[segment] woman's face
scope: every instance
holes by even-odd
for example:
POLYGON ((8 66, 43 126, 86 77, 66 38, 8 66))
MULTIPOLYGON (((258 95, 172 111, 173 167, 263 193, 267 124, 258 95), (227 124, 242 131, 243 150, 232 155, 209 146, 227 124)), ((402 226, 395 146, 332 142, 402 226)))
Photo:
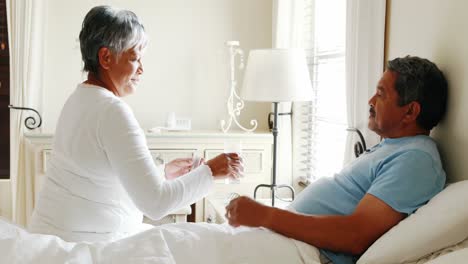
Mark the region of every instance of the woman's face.
POLYGON ((112 84, 115 89, 118 93, 118 96, 123 97, 134 93, 140 81, 140 77, 143 72, 142 60, 143 50, 139 48, 132 48, 128 50, 119 55, 121 56, 115 55, 110 56, 110 62, 108 66, 107 73, 112 84))

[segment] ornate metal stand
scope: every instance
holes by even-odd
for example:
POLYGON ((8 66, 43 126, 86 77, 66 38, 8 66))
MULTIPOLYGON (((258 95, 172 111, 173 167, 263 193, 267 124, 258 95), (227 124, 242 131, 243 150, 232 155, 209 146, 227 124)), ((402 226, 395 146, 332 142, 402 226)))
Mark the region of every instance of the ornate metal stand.
POLYGON ((239 65, 239 69, 244 69, 243 55, 243 51, 239 47, 239 41, 229 41, 225 43, 228 46, 230 54, 230 92, 229 97, 227 103, 227 108, 229 116, 228 121, 222 120, 220 121, 221 129, 225 134, 229 130, 233 122, 241 129, 247 132, 253 132, 257 128, 258 124, 257 120, 251 120, 250 123, 253 127, 249 129, 242 126, 236 118, 240 115, 240 111, 244 108, 244 103, 236 91, 236 87, 237 83, 235 79, 235 59, 236 55, 239 55, 240 64, 239 65))
POLYGON ((38 111, 34 109, 30 108, 22 107, 18 107, 11 105, 7 106, 11 109, 31 111, 35 112, 39 120, 37 125, 36 117, 30 116, 25 119, 25 125, 29 130, 33 130, 40 127, 42 123, 42 118, 38 111))
POLYGON ((354 153, 356 158, 358 157, 367 150, 367 148, 365 140, 360 130, 356 128, 352 127, 345 129, 348 131, 356 132, 358 135, 360 139, 360 141, 356 142, 354 145, 354 153))
POLYGON ((272 199, 271 197, 272 205, 273 207, 275 203, 275 194, 276 190, 282 188, 286 188, 290 190, 292 194, 292 200, 294 200, 295 196, 295 192, 292 186, 291 186, 287 184, 281 184, 277 185, 276 182, 276 169, 277 147, 277 140, 278 130, 277 126, 278 110, 278 102, 274 102, 274 118, 272 132, 274 141, 273 142, 273 158, 272 179, 272 183, 270 184, 260 184, 255 187, 254 192, 254 199, 256 199, 256 194, 258 189, 261 188, 267 188, 271 189, 272 199))

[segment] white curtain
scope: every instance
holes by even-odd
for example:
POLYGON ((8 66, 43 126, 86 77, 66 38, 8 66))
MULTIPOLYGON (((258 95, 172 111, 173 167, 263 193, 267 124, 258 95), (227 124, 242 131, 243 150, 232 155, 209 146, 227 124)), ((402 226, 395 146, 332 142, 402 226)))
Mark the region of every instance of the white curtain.
MULTIPOLYGON (((379 137, 374 133, 367 129, 367 123, 369 111, 368 100, 375 91, 375 88, 384 68, 384 49, 385 27, 386 0, 347 0, 346 47, 346 81, 347 103, 347 116, 349 126, 357 128, 362 132, 366 140, 367 148, 379 142, 379 137)), ((353 145, 359 139, 355 133, 349 133, 347 140, 347 148, 345 156, 345 162, 351 161, 354 157, 353 145)))
POLYGON ((294 111, 300 113, 293 116, 293 131, 294 149, 293 164, 295 179, 307 183, 307 179, 331 175, 342 167, 342 162, 347 162, 354 158, 353 144, 358 138, 355 133, 347 133, 343 132, 347 126, 355 127, 361 130, 366 138, 367 145, 370 146, 378 142, 379 138, 367 130, 368 110, 368 99, 374 92, 376 84, 382 73, 384 56, 385 0, 345 0, 337 1, 321 0, 307 1, 306 19, 296 25, 305 27, 302 33, 305 44, 312 54, 309 54, 313 83, 316 93, 316 97, 312 106, 306 105, 294 104, 294 111), (338 100, 343 116, 331 112, 327 106, 336 104, 338 100), (330 85, 334 88, 341 87, 347 92, 337 90, 336 98, 331 96, 326 92, 334 91, 330 85), (343 80, 338 82, 331 81, 330 76, 343 80), (332 59, 340 59, 334 63, 332 59), (335 36, 335 38, 326 38, 330 36, 335 36), (329 102, 330 98, 336 101, 329 102), (302 117, 300 111, 304 112, 302 117))
MULTIPOLYGON (((272 34, 273 38, 273 48, 301 48, 301 33, 303 1, 299 0, 273 0, 273 30, 272 34)), ((292 164, 293 157, 292 142, 292 119, 291 115, 280 115, 278 118, 278 140, 277 163, 277 179, 278 183, 283 183, 292 184, 293 175, 292 164)), ((278 107, 279 113, 291 113, 292 109, 292 103, 288 102, 289 103, 280 103, 278 107)), ((279 194, 289 194, 285 188, 280 190, 285 192, 279 194)))
MULTIPOLYGON (((16 106, 31 107, 37 109, 40 113, 42 79, 41 70, 43 51, 43 43, 44 10, 45 0, 6 0, 10 55, 10 104, 16 106)), ((23 136, 27 129, 24 125, 24 119, 32 114, 16 110, 10 110, 10 173, 12 200, 12 221, 25 226, 32 212, 33 206, 34 184, 31 175, 26 175, 26 167, 24 155, 25 152, 23 136)))

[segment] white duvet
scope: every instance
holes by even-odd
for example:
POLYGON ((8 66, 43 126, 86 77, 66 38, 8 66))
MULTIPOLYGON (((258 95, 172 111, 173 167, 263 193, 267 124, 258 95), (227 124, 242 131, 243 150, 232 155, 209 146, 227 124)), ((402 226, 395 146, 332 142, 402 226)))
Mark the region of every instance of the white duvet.
POLYGON ((55 236, 36 234, 32 234, 19 227, 4 220, 0 219, 0 263, 116 263, 202 263, 206 264, 235 263, 304 263, 319 264, 319 252, 315 247, 277 234, 265 229, 255 228, 236 228, 226 225, 218 225, 202 223, 193 224, 189 223, 173 224, 156 227, 133 236, 112 242, 88 243, 74 243, 66 242, 55 236))

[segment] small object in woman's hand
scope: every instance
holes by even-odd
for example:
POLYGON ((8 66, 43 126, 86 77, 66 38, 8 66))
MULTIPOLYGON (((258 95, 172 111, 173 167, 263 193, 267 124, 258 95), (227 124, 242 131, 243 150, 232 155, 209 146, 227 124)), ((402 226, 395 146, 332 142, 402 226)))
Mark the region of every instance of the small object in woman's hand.
MULTIPOLYGON (((243 154, 242 153, 242 143, 240 140, 232 139, 226 139, 224 142, 224 153, 236 153, 239 155, 243 154)), ((241 183, 239 178, 243 176, 243 172, 238 172, 239 174, 235 177, 229 177, 225 179, 225 184, 230 184, 235 183, 233 184, 237 184, 241 183)), ((229 162, 232 162, 231 158, 229 162)))
POLYGON ((196 155, 195 154, 192 158, 192 165, 191 170, 194 170, 195 169, 202 164, 203 160, 204 159, 196 155))

